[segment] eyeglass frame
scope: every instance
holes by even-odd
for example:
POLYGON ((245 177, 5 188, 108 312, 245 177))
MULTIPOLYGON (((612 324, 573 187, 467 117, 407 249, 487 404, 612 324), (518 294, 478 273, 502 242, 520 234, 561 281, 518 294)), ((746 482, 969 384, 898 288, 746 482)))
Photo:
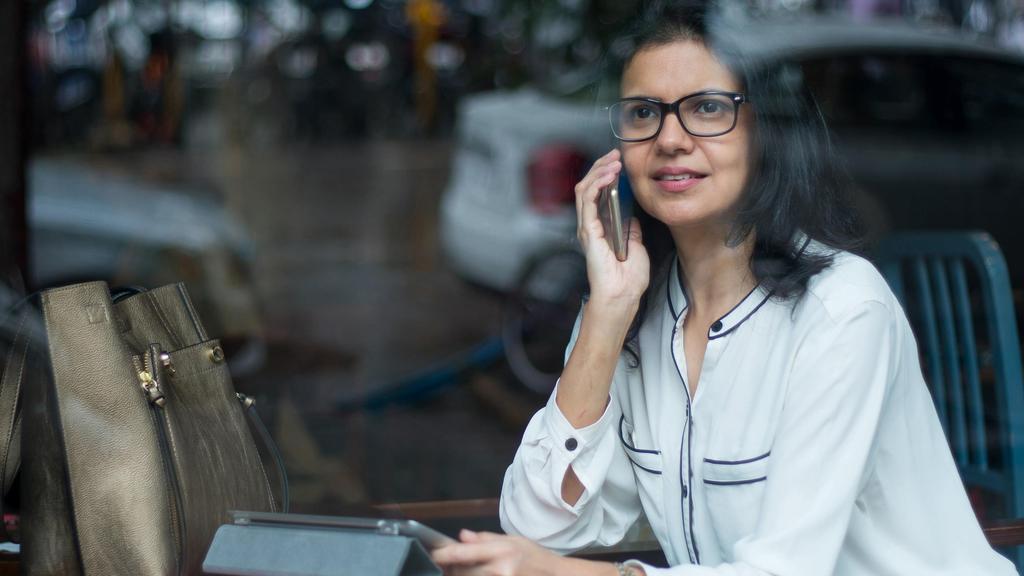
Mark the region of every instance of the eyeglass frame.
POLYGON ((669 113, 674 113, 681 126, 686 133, 694 137, 707 138, 721 136, 734 130, 738 122, 740 104, 751 103, 745 93, 709 90, 686 95, 671 103, 666 103, 653 98, 641 97, 634 97, 624 98, 605 108, 608 112, 608 117, 613 136, 617 139, 624 142, 641 142, 657 138, 664 126, 664 122, 669 113), (697 134, 691 131, 685 124, 680 113, 681 104, 685 101, 700 96, 728 96, 733 104, 733 121, 730 127, 723 131, 711 134, 697 134), (644 138, 631 139, 620 137, 616 132, 615 122, 612 118, 611 108, 625 102, 646 102, 657 106, 660 112, 659 123, 658 127, 652 135, 644 138))

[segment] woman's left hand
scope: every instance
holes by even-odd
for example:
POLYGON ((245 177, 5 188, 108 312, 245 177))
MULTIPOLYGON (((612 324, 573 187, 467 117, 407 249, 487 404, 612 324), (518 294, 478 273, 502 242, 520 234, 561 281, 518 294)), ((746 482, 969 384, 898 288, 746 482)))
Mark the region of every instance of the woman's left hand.
POLYGON ((507 576, 559 574, 558 567, 562 557, 522 537, 496 534, 488 532, 477 532, 462 530, 459 536, 460 542, 434 550, 432 554, 433 560, 444 569, 445 574, 449 576, 507 576))

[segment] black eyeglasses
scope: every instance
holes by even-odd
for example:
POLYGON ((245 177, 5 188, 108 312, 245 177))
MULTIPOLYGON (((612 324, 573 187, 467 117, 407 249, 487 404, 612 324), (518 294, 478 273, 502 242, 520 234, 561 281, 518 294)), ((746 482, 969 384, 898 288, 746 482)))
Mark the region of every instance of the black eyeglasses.
POLYGON ((737 123, 739 104, 749 102, 744 94, 732 92, 706 91, 687 95, 672 103, 666 103, 654 99, 637 97, 623 99, 608 107, 609 118, 614 136, 621 141, 630 142, 637 142, 655 138, 663 127, 664 119, 670 112, 675 114, 684 130, 692 136, 701 137, 710 137, 723 135, 734 129, 737 123))

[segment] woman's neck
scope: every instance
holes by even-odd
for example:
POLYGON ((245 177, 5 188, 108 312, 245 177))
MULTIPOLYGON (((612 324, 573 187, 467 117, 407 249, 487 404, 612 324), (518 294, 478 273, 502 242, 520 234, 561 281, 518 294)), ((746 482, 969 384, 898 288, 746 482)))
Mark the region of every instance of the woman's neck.
POLYGON ((726 246, 727 231, 718 230, 713 232, 706 229, 696 230, 692 229, 671 231, 683 274, 682 280, 686 290, 690 312, 702 318, 716 318, 728 312, 748 294, 757 284, 750 265, 754 242, 753 233, 736 247, 726 246))

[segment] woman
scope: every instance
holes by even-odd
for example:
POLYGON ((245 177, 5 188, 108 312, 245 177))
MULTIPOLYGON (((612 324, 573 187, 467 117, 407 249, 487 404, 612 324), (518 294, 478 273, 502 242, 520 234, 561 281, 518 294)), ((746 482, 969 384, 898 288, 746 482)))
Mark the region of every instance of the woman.
POLYGON ((460 543, 435 551, 435 560, 453 574, 694 575, 1011 575, 1014 567, 989 547, 974 517, 921 375, 915 341, 899 304, 872 264, 842 249, 852 245, 852 228, 827 157, 827 139, 820 122, 792 122, 809 115, 786 75, 742 76, 713 48, 700 11, 665 8, 653 19, 623 71, 620 101, 609 110, 621 147, 599 159, 577 187, 578 235, 586 256, 591 290, 574 333, 564 372, 548 405, 533 418, 505 478, 500 509, 503 528, 519 537, 463 532, 460 543), (653 275, 638 222, 632 222, 628 260, 619 263, 609 248, 597 212, 598 192, 626 169, 638 204, 672 236, 666 273, 653 275), (643 511, 673 567, 661 570, 638 562, 616 565, 560 557, 554 553, 617 543, 643 511), (630 330, 639 311, 639 329, 630 330))

